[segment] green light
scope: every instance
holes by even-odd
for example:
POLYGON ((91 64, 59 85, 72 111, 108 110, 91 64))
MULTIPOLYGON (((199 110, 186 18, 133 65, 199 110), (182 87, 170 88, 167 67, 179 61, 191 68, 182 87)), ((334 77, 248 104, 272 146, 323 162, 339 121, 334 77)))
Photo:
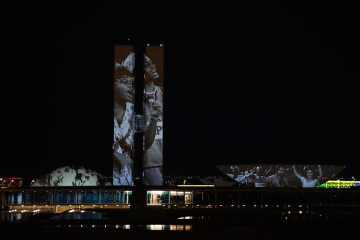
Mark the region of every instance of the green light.
POLYGON ((330 180, 316 187, 321 188, 348 188, 358 186, 360 186, 360 181, 346 181, 340 180, 334 181, 336 180, 330 180))

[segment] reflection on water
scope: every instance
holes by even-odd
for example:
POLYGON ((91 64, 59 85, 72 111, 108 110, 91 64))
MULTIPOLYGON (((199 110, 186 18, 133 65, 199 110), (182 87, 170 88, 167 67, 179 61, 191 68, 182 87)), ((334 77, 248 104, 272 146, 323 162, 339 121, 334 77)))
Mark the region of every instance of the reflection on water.
POLYGON ((193 216, 186 216, 184 217, 180 217, 176 219, 193 219, 193 216))
MULTIPOLYGON (((209 230, 219 229, 220 230, 237 230, 241 231, 249 228, 250 225, 245 223, 271 223, 276 222, 280 224, 287 222, 299 223, 300 222, 339 222, 360 220, 360 214, 348 214, 324 212, 302 211, 281 211, 268 213, 248 212, 231 212, 220 214, 207 214, 177 217, 178 218, 172 219, 173 223, 182 223, 180 224, 125 224, 119 225, 111 221, 111 225, 98 224, 94 225, 78 225, 60 224, 67 220, 71 219, 76 220, 88 219, 93 220, 109 219, 105 213, 92 211, 76 210, 72 210, 56 215, 53 219, 59 221, 50 221, 45 224, 37 227, 57 227, 66 228, 70 227, 74 228, 104 228, 129 229, 135 230, 174 231, 209 230), (215 226, 213 223, 227 223, 215 226)), ((26 212, 22 213, 14 212, 2 212, 0 215, 0 223, 7 223, 23 221, 28 217, 38 213, 32 213, 26 212)), ((90 221, 93 223, 105 223, 102 221, 90 221)), ((75 221, 75 223, 80 223, 83 221, 75 221)))
POLYGON ((29 213, 13 212, 9 213, 4 212, 0 213, 0 222, 3 223, 9 223, 14 222, 19 220, 23 220, 31 215, 33 215, 33 213, 29 213))
MULTIPOLYGON (((128 224, 126 225, 46 225, 42 227, 47 227, 68 228, 112 228, 130 230, 130 229, 141 230, 157 230, 164 231, 162 230, 179 231, 189 231, 193 229, 193 225, 172 225, 164 224, 166 225, 156 224, 155 224, 133 225, 128 224)), ((41 227, 43 226, 38 226, 41 227)))
POLYGON ((146 225, 146 230, 163 230, 180 231, 188 231, 192 230, 193 226, 194 225, 146 225))
POLYGON ((60 224, 58 225, 41 225, 37 227, 45 227, 49 228, 53 227, 58 228, 113 228, 123 230, 138 230, 171 231, 182 231, 203 230, 237 230, 239 231, 248 230, 252 228, 238 225, 209 225, 203 224, 205 225, 177 224, 138 224, 116 225, 68 225, 60 224))
POLYGON ((53 219, 57 220, 78 219, 105 219, 105 213, 92 212, 88 211, 82 211, 80 212, 74 212, 68 213, 70 212, 63 213, 56 215, 53 219))

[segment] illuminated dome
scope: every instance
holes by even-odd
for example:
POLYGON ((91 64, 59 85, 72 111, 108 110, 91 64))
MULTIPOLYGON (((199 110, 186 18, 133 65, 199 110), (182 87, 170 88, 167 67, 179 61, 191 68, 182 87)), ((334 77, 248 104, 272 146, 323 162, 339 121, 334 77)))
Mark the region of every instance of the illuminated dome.
POLYGON ((100 174, 90 169, 84 169, 83 167, 73 166, 64 166, 66 167, 61 167, 54 170, 50 172, 43 176, 32 184, 31 187, 40 187, 61 186, 111 186, 111 183, 107 180, 100 174))

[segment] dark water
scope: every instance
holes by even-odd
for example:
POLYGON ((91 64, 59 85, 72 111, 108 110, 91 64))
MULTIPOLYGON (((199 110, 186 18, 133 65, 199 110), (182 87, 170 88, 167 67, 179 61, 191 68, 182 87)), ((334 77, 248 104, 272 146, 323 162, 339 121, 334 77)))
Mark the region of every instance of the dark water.
MULTIPOLYGON (((66 212, 55 215, 52 219, 55 221, 37 225, 37 228, 70 228, 79 229, 83 228, 104 229, 135 230, 176 231, 211 230, 217 230, 224 231, 231 230, 240 231, 255 230, 260 226, 265 224, 274 223, 286 226, 289 224, 295 225, 303 223, 306 224, 323 224, 334 223, 338 224, 344 222, 358 222, 360 214, 335 214, 307 211, 285 211, 273 213, 251 213, 213 214, 203 214, 188 216, 180 216, 173 218, 169 217, 168 221, 172 224, 148 224, 145 222, 141 224, 133 222, 133 224, 116 224, 116 222, 110 222, 106 224, 102 221, 91 221, 86 224, 63 224, 68 220, 95 220, 110 219, 105 213, 93 211, 83 211, 66 212)), ((25 220, 30 217, 35 213, 24 212, 26 213, 16 212, 0 212, 0 223, 11 223, 20 220, 25 220)), ((72 223, 80 223, 80 221, 76 221, 72 223)))

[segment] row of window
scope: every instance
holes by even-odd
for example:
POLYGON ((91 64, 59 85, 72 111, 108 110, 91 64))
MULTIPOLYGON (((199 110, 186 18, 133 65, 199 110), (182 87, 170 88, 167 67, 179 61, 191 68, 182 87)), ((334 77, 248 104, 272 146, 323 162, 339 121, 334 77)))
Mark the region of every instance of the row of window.
MULTIPOLYGON (((246 205, 250 204, 263 205, 331 205, 360 205, 360 192, 281 192, 267 192, 245 191, 187 191, 147 191, 147 204, 233 204, 246 205)), ((92 191, 79 191, 75 192, 69 191, 44 192, 36 191, 14 192, 4 192, 0 193, 0 201, 3 205, 10 204, 67 204, 131 204, 132 191, 92 191)))

